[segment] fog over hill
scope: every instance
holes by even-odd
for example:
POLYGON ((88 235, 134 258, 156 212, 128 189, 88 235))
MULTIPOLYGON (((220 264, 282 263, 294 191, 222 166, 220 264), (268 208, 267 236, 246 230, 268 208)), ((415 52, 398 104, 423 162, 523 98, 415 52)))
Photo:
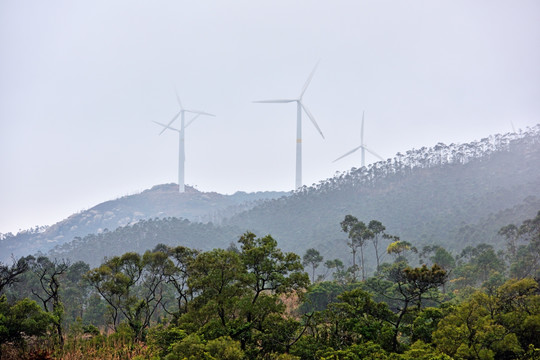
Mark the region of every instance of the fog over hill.
POLYGON ((345 234, 341 232, 339 224, 348 213, 367 223, 373 219, 381 221, 387 228, 387 232, 419 246, 430 244, 440 244, 456 252, 468 245, 500 241, 496 234, 499 228, 511 222, 520 222, 535 215, 540 208, 540 125, 525 132, 518 134, 494 135, 472 143, 447 145, 440 143, 430 148, 413 149, 386 161, 376 163, 366 168, 352 169, 311 187, 306 187, 287 198, 278 199, 233 216, 227 224, 249 229, 260 233, 270 233, 280 241, 283 248, 302 254, 307 248, 314 247, 327 257, 345 258, 349 250, 346 246, 345 234))
MULTIPOLYGON (((170 219, 141 222, 112 231, 84 237, 57 247, 50 254, 57 257, 67 257, 97 263, 106 255, 119 254, 126 250, 141 251, 152 248, 159 243, 174 245, 180 244, 205 250, 215 247, 227 247, 245 231, 250 230, 259 235, 271 234, 284 249, 302 254, 308 248, 317 248, 327 259, 339 258, 345 261, 350 258, 344 233, 340 232, 339 222, 349 213, 366 222, 375 219, 382 221, 390 234, 397 235, 419 247, 428 244, 441 244, 455 253, 466 246, 486 242, 498 245, 501 241, 497 234, 498 230, 509 223, 518 223, 535 215, 540 208, 540 125, 519 134, 494 135, 472 143, 447 145, 440 143, 430 148, 413 149, 403 154, 398 153, 395 158, 358 169, 354 168, 310 187, 305 187, 289 196, 266 201, 242 212, 229 212, 230 217, 219 225, 213 224, 192 223, 186 220, 170 219)), ((369 267, 370 248, 366 247, 369 267)))
POLYGON ((0 242, 0 261, 6 261, 12 254, 16 257, 41 252, 46 252, 55 246, 71 241, 76 237, 83 237, 89 234, 98 234, 104 231, 112 231, 119 227, 134 224, 141 220, 146 219, 175 217, 189 220, 195 222, 219 222, 225 217, 250 208, 265 200, 286 196, 286 192, 259 192, 253 193, 237 192, 232 195, 224 195, 213 192, 201 192, 190 186, 186 186, 186 192, 178 193, 178 185, 172 184, 165 184, 155 186, 138 194, 126 196, 113 200, 101 203, 89 209, 75 214, 51 226, 43 226, 13 234, 2 234, 0 242))
MULTIPOLYGON (((316 248, 328 259, 339 258, 347 262, 350 257, 345 234, 341 232, 339 224, 348 213, 367 223, 374 218, 387 226, 387 232, 420 247, 430 244, 439 244, 456 253, 466 246, 486 242, 499 246, 502 240, 496 233, 503 226, 532 218, 540 208, 540 124, 525 132, 491 136, 472 143, 447 145, 439 143, 429 148, 413 149, 390 159, 361 168, 354 168, 310 187, 305 187, 287 196, 283 193, 239 193, 229 196, 212 193, 201 193, 191 188, 186 194, 178 194, 176 185, 160 185, 139 194, 103 203, 48 228, 6 237, 0 242, 3 254, 25 255, 50 250, 49 255, 97 264, 106 256, 117 255, 127 251, 142 252, 158 244, 181 245, 207 250, 217 247, 226 248, 247 230, 262 235, 271 234, 284 250, 296 252, 301 255, 309 248, 316 248)), ((367 266, 371 266, 370 247, 366 245, 367 266)))

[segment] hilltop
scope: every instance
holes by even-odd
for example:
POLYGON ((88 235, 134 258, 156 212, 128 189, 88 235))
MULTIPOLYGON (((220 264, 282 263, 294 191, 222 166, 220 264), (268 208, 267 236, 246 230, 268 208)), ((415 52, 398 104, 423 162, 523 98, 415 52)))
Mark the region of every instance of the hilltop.
POLYGON ((130 195, 101 203, 87 210, 74 214, 63 220, 51 226, 38 227, 14 234, 3 234, 0 241, 0 261, 5 261, 12 254, 17 257, 40 252, 46 252, 56 246, 69 242, 78 237, 112 231, 120 227, 134 224, 142 220, 158 218, 168 218, 172 217, 185 219, 195 222, 212 222, 219 223, 224 217, 250 208, 266 200, 280 197, 289 194, 284 192, 257 192, 253 193, 237 192, 232 195, 225 195, 214 192, 201 192, 187 185, 185 193, 178 193, 178 184, 164 184, 155 186, 138 194, 130 195))

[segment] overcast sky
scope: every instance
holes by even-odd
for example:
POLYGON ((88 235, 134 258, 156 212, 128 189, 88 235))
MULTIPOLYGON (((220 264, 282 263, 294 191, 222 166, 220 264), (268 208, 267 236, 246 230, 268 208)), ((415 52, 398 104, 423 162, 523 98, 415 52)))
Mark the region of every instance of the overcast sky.
MULTIPOLYGON (((303 125, 303 183, 309 185, 360 164, 360 152, 332 164, 333 160, 360 144, 361 113, 365 110, 365 143, 383 157, 439 142, 462 143, 513 130, 540 123, 540 0, 324 1, 30 1, 0 0, 0 233, 53 223, 104 201, 145 190, 157 184, 177 182, 178 135, 170 131, 158 136, 159 127, 151 121, 168 122, 178 110, 175 87, 186 107, 214 113, 217 117, 200 117, 186 130, 186 182, 203 191, 230 193, 237 191, 290 190, 294 187, 296 104, 253 104, 253 100, 296 97, 317 61, 321 62, 303 98, 327 139, 323 140, 305 115, 303 125)), ((368 163, 377 160, 367 155, 368 163)))

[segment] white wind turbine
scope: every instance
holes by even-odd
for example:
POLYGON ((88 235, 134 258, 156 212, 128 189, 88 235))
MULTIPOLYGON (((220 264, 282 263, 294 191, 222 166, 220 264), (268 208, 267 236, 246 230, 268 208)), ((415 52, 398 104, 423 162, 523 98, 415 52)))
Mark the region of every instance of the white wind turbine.
POLYGON ((381 160, 384 161, 384 159, 380 156, 365 146, 364 141, 364 111, 362 117, 361 134, 361 142, 360 146, 357 147, 350 151, 333 161, 334 162, 335 162, 355 152, 360 149, 362 150, 361 155, 361 166, 364 167, 365 165, 365 153, 366 151, 370 153, 381 160))
POLYGON ((302 187, 302 128, 301 124, 302 114, 302 109, 303 109, 315 127, 323 138, 324 140, 324 136, 313 116, 306 106, 302 103, 302 98, 305 92, 311 81, 316 69, 318 64, 317 64, 309 76, 307 80, 304 85, 298 98, 294 99, 283 99, 269 100, 253 101, 256 103, 284 103, 297 102, 297 129, 296 152, 296 173, 295 188, 298 189, 302 187))
POLYGON ((185 129, 194 121, 201 115, 216 116, 210 113, 194 110, 184 109, 178 94, 176 94, 177 100, 180 107, 180 111, 170 120, 168 124, 163 124, 155 121, 153 122, 163 127, 163 130, 158 134, 160 135, 167 129, 175 131, 179 133, 179 161, 178 176, 179 192, 182 193, 185 191, 185 186, 184 181, 185 175, 184 171, 185 161, 185 146, 184 137, 185 129), (179 130, 170 126, 180 115, 181 121, 181 125, 179 130), (185 112, 196 114, 186 125, 185 123, 185 112))

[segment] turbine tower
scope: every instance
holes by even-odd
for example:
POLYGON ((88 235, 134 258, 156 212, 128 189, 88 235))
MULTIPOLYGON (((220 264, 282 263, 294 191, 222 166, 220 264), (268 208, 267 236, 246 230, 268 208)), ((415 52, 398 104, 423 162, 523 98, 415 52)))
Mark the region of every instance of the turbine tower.
POLYGON ((180 99, 177 92, 176 94, 177 100, 180 107, 179 112, 170 120, 168 124, 163 124, 155 121, 153 122, 163 127, 162 131, 158 134, 160 135, 167 129, 175 131, 179 133, 179 155, 178 178, 179 192, 182 193, 185 191, 185 181, 184 183, 185 175, 184 169, 185 163, 185 138, 184 134, 187 127, 197 119, 200 115, 215 116, 215 115, 201 111, 185 109, 183 107, 180 99), (173 128, 170 126, 180 115, 181 123, 180 129, 173 128), (185 112, 196 114, 186 125, 185 123, 185 112))
POLYGON ((313 116, 306 106, 303 104, 302 99, 304 94, 312 79, 318 64, 317 64, 309 76, 302 89, 298 98, 294 99, 281 99, 269 100, 253 101, 256 103, 284 103, 297 102, 297 119, 296 154, 296 173, 295 188, 298 189, 302 187, 302 117, 302 110, 306 113, 308 117, 323 138, 324 140, 324 136, 313 116))
POLYGON ((365 152, 367 151, 381 160, 384 161, 384 159, 380 156, 365 146, 364 141, 364 111, 362 115, 361 134, 361 142, 360 146, 357 147, 350 151, 333 161, 334 162, 335 162, 355 152, 359 149, 361 149, 361 166, 364 167, 365 165, 365 152))

